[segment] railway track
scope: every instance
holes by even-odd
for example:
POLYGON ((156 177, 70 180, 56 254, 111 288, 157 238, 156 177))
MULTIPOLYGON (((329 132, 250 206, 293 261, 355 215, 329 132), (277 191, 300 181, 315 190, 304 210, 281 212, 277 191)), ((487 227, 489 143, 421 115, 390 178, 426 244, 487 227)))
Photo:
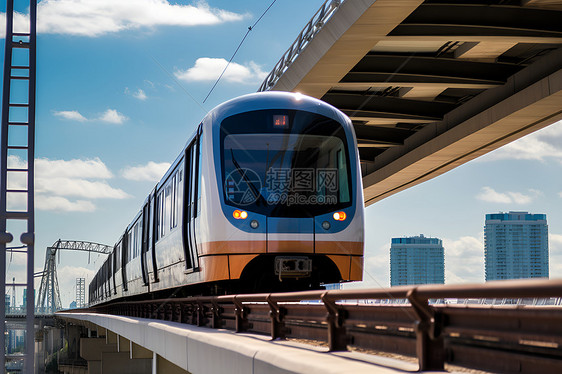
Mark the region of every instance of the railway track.
POLYGON ((495 372, 526 373, 562 373, 562 306, 447 304, 454 299, 485 299, 562 298, 562 280, 526 280, 497 282, 477 285, 426 285, 415 287, 396 287, 388 289, 368 289, 212 296, 114 303, 87 309, 91 312, 164 320, 201 326, 270 335, 272 339, 294 338, 326 342, 330 351, 342 351, 351 347, 362 350, 380 351, 416 357, 421 370, 443 370, 445 363, 454 365, 495 372))

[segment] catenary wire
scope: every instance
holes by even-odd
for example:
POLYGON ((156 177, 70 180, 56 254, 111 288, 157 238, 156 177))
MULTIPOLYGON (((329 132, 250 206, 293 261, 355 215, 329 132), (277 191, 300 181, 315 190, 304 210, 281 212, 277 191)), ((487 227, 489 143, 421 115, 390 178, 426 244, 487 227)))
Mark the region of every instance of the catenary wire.
POLYGON ((249 34, 257 24, 265 15, 274 4, 277 0, 274 0, 254 23, 253 25, 249 26, 246 32, 246 33, 233 54, 227 64, 218 78, 203 101, 204 104, 206 101, 213 91, 224 74, 234 58, 249 34))

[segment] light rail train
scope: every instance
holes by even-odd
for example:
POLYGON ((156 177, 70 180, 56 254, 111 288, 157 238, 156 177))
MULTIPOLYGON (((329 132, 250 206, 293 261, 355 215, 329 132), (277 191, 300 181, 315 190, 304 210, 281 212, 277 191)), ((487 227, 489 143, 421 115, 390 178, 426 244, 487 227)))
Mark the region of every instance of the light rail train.
POLYGON ((364 224, 364 207, 357 144, 351 122, 341 111, 319 100, 298 94, 279 92, 266 92, 246 95, 223 103, 207 114, 186 146, 151 193, 89 285, 89 302, 93 305, 121 298, 160 297, 243 292, 271 292, 320 288, 324 284, 362 279, 364 224))

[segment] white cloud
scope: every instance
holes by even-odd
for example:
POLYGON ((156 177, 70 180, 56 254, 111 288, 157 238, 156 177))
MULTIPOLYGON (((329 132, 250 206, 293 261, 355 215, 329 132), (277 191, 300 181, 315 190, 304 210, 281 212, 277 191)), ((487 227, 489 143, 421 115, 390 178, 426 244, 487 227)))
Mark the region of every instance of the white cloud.
POLYGON ((484 281, 484 245, 482 239, 471 236, 464 236, 457 239, 443 239, 443 243, 445 256, 445 280, 447 284, 456 283, 479 283, 484 281))
POLYGON ((127 87, 125 89, 125 93, 126 95, 130 95, 139 100, 144 101, 148 98, 144 90, 139 88, 137 91, 133 92, 127 87))
POLYGON ((91 212, 96 209, 95 205, 91 201, 83 200, 71 201, 63 197, 59 196, 46 196, 37 194, 35 204, 37 209, 42 210, 52 211, 67 212, 91 212))
MULTIPOLYGON (((104 180, 112 178, 112 174, 106 166, 99 158, 83 160, 78 159, 68 160, 50 160, 45 158, 35 159, 35 176, 36 208, 40 210, 80 212, 94 211, 96 207, 91 200, 96 199, 123 199, 131 197, 122 190, 111 186, 104 180), (77 197, 82 199, 71 201, 68 197, 77 197)), ((10 197, 9 203, 15 207, 25 207, 25 194, 20 194, 10 197)), ((26 184, 25 176, 8 180, 9 186, 16 189, 25 188, 26 184)), ((9 167, 25 167, 26 162, 17 156, 8 156, 8 163, 9 167)))
MULTIPOLYGON (((107 109, 97 120, 113 124, 121 124, 127 120, 128 120, 128 117, 114 109, 107 109)), ((68 120, 72 120, 82 122, 89 121, 89 119, 85 117, 79 112, 75 110, 70 111, 53 111, 54 115, 61 117, 68 120)), ((146 100, 147 96, 143 90, 139 88, 135 93, 131 93, 127 87, 124 92, 131 95, 136 98, 140 100, 146 100)))
POLYGON ((55 116, 58 116, 68 120, 73 120, 81 122, 87 121, 87 119, 81 114, 77 111, 73 110, 75 111, 55 111, 53 112, 55 116))
MULTIPOLYGON (((177 70, 174 74, 178 79, 186 81, 213 81, 217 79, 229 62, 222 58, 210 58, 204 57, 197 59, 194 66, 185 70, 177 70)), ((267 72, 262 71, 260 67, 252 61, 245 65, 232 62, 228 67, 222 78, 227 82, 252 84, 263 80, 267 74, 267 72)))
POLYGON ((142 101, 146 100, 147 98, 147 96, 144 91, 145 90, 139 89, 134 93, 133 92, 133 97, 134 97, 142 101))
POLYGON ((562 235, 554 234, 549 234, 549 241, 551 244, 555 244, 557 248, 558 249, 562 250, 562 235))
POLYGON ((60 178, 78 178, 101 179, 108 179, 114 177, 107 167, 100 159, 96 157, 97 158, 81 160, 83 159, 61 160, 52 160, 45 158, 39 158, 35 160, 36 174, 37 178, 59 177, 60 178))
POLYGON ((91 181, 83 179, 63 178, 38 178, 37 180, 36 193, 44 193, 61 196, 74 196, 92 199, 106 198, 109 199, 123 199, 129 197, 131 197, 122 190, 114 188, 104 181, 91 181))
POLYGON ((535 199, 543 193, 538 190, 530 189, 527 194, 522 193, 518 192, 498 192, 490 187, 486 186, 482 188, 482 190, 476 197, 477 199, 488 202, 503 204, 515 204, 522 205, 531 203, 535 199))
POLYGON ((549 236, 549 256, 550 274, 550 278, 562 278, 562 235, 558 234, 554 234, 550 233, 549 236))
MULTIPOLYGON (((93 37, 125 30, 134 30, 164 26, 188 26, 211 25, 242 20, 247 16, 211 7, 204 1, 199 1, 192 5, 174 4, 164 0, 46 0, 38 3, 38 32, 93 37)), ((29 17, 18 13, 15 22, 18 30, 24 31, 29 17)), ((0 27, 3 36, 5 28, 5 16, 3 12, 0 16, 0 27)))
POLYGON ((115 124, 121 124, 127 120, 128 118, 114 109, 107 109, 102 115, 99 119, 99 120, 110 123, 115 124))
POLYGON ((133 166, 129 166, 122 170, 122 176, 126 179, 138 181, 158 181, 164 174, 167 171, 171 164, 166 162, 162 163, 157 163, 150 161, 145 165, 133 166))
POLYGON ((539 130, 520 139, 506 145, 496 150, 481 158, 481 160, 485 161, 509 159, 524 160, 530 160, 545 161, 549 159, 553 159, 562 162, 562 120, 543 129, 539 130))

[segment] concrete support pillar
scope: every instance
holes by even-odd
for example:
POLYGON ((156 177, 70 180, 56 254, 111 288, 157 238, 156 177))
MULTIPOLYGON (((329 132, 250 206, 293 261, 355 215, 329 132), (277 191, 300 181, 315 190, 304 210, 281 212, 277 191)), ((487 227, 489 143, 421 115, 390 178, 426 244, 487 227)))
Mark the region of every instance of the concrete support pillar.
POLYGON ((117 344, 117 334, 116 334, 111 331, 107 330, 106 333, 106 343, 109 344, 117 344))
POLYGON ((44 365, 45 360, 44 343, 43 339, 39 340, 36 340, 35 343, 35 361, 34 359, 35 365, 34 364, 35 370, 35 374, 43 374, 45 370, 44 369, 45 363, 44 365))
POLYGON ((80 356, 88 361, 88 374, 102 374, 102 353, 107 352, 116 352, 117 348, 117 344, 106 344, 105 338, 80 338, 80 356))
POLYGON ((131 341, 130 344, 130 358, 133 359, 152 359, 153 357, 153 352, 131 341))
POLYGON ((118 352, 130 352, 130 344, 131 344, 130 340, 127 339, 121 336, 118 336, 117 339, 117 344, 118 352))
POLYGON ((150 374, 152 371, 152 360, 153 356, 152 352, 113 333, 110 330, 104 331, 105 337, 95 338, 84 338, 80 339, 80 356, 88 361, 88 374, 150 374), (126 340, 127 344, 123 344, 126 340), (120 349, 118 352, 118 344, 120 349), (112 343, 105 343, 108 341, 112 343))
POLYGON ((70 365, 59 365, 59 371, 63 373, 64 374, 88 374, 88 369, 83 367, 78 367, 70 365))
POLYGON ((179 367, 155 353, 153 353, 152 366, 152 374, 190 374, 189 372, 179 367))
POLYGON ((130 359, 128 352, 102 352, 101 369, 101 374, 150 374, 152 367, 152 358, 138 359, 130 359))

